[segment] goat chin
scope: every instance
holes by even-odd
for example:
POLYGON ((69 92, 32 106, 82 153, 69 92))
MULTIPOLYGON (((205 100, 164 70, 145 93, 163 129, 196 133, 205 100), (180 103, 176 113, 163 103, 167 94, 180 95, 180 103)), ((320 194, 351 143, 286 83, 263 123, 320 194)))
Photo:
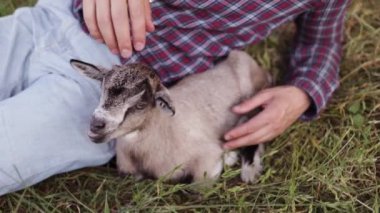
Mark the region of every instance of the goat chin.
POLYGON ((94 133, 91 131, 89 131, 88 134, 89 139, 93 142, 96 143, 102 143, 106 142, 106 137, 105 135, 101 135, 94 133))

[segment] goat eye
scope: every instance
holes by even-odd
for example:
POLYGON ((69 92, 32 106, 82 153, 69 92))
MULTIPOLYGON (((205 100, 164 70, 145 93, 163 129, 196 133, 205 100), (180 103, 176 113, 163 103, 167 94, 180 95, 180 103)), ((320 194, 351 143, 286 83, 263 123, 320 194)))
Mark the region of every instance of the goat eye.
POLYGON ((145 108, 146 107, 146 103, 139 103, 135 105, 135 107, 137 110, 141 110, 145 108))
POLYGON ((114 88, 110 90, 111 95, 116 96, 120 95, 123 91, 123 88, 114 88))

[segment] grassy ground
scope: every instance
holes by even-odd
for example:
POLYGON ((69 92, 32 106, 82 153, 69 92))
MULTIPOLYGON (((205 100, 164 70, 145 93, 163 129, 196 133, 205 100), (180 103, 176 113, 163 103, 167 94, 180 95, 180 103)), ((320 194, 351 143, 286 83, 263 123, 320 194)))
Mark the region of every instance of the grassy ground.
MULTIPOLYGON (((248 185, 240 182, 237 169, 227 171, 216 185, 208 190, 195 191, 193 185, 168 185, 158 181, 148 181, 136 182, 129 178, 118 177, 116 170, 110 166, 86 169, 55 176, 42 183, 19 192, 0 197, 0 212, 107 212, 121 210, 138 211, 136 210, 171 212, 179 211, 268 212, 379 212, 380 204, 380 130, 380 1, 376 0, 354 1, 350 9, 346 24, 344 53, 341 68, 341 87, 336 93, 328 108, 317 121, 306 123, 297 123, 283 135, 267 146, 265 156, 265 170, 258 184, 248 185)), ((284 46, 280 35, 289 34, 286 30, 281 30, 260 45, 249 49, 263 66, 276 73, 280 70, 277 62, 279 53, 284 46)), ((26 0, 0 0, 0 15, 10 14, 17 6, 33 3, 26 0)))

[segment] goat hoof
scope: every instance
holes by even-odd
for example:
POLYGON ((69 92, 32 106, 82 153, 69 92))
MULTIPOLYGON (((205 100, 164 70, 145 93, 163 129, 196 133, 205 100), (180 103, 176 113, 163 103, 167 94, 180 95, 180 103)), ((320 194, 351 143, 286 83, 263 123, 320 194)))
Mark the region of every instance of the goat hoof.
POLYGON ((255 183, 257 182, 260 175, 262 171, 262 169, 261 165, 249 164, 243 163, 243 165, 241 171, 241 178, 244 182, 249 183, 255 183))
POLYGON ((238 153, 235 151, 228 151, 223 154, 224 164, 230 167, 234 166, 237 163, 238 159, 238 153))

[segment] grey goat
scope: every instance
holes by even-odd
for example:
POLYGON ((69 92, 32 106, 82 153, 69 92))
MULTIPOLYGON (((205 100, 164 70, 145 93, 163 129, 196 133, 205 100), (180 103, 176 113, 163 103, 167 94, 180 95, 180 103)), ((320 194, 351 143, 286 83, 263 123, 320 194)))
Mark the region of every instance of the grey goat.
MULTIPOLYGON (((91 140, 98 143, 111 141, 116 138, 116 149, 117 163, 119 171, 140 178, 155 178, 166 177, 169 182, 198 182, 217 179, 222 172, 224 164, 233 165, 238 158, 236 151, 227 152, 222 147, 223 142, 222 137, 225 132, 237 125, 241 117, 231 112, 231 107, 245 99, 252 96, 260 90, 270 85, 270 77, 247 53, 240 51, 232 51, 227 58, 206 72, 187 77, 169 89, 162 84, 158 76, 150 67, 140 64, 132 64, 121 66, 115 65, 109 70, 76 60, 71 60, 72 66, 84 75, 102 82, 102 92, 100 103, 93 114, 90 126, 89 136, 91 140)), ((242 154, 242 168, 241 179, 246 182, 254 182, 262 170, 261 159, 263 144, 244 148, 242 154)))

